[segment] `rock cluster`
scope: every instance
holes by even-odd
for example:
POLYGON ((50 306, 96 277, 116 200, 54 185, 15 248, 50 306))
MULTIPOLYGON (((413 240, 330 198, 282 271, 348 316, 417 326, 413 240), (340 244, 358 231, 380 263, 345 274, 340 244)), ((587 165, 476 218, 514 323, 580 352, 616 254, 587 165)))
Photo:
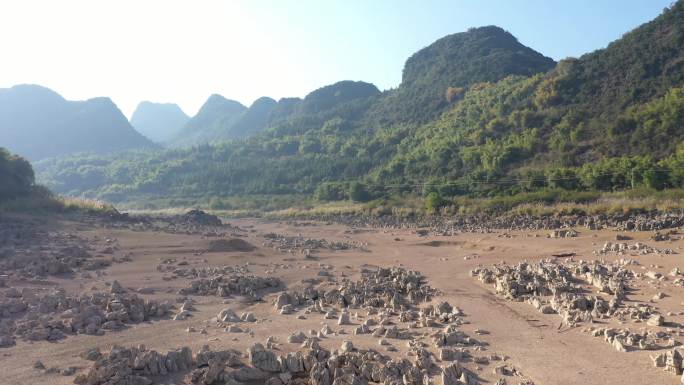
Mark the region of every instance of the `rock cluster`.
POLYGON ((616 253, 620 254, 624 253, 647 254, 655 253, 662 254, 677 254, 674 250, 667 248, 663 249, 659 249, 651 247, 641 242, 637 242, 633 244, 623 243, 616 243, 606 242, 603 246, 598 252, 600 254, 616 253))
POLYGON ((578 236, 578 232, 573 229, 557 229, 552 231, 551 231, 549 235, 550 238, 569 238, 576 237, 578 236))
POLYGON ((115 262, 124 262, 130 260, 130 255, 118 255, 118 246, 116 240, 108 239, 99 239, 89 240, 68 232, 56 232, 44 230, 41 224, 32 222, 18 220, 10 224, 0 219, 0 271, 12 278, 24 279, 29 278, 33 279, 51 276, 61 276, 79 272, 102 269, 109 266, 115 262))
POLYGON ((619 308, 625 296, 625 282, 634 277, 634 273, 618 264, 609 264, 596 261, 562 264, 552 259, 535 263, 524 262, 514 266, 504 264, 488 268, 477 268, 470 273, 484 283, 495 285, 496 294, 511 300, 528 302, 541 312, 547 314, 558 313, 566 324, 570 326, 580 322, 620 315, 641 319, 652 314, 635 306, 619 308), (587 286, 592 287, 610 298, 606 300, 600 296, 585 294, 587 286))
POLYGON ((232 365, 240 365, 240 353, 236 351, 211 351, 205 346, 193 356, 191 349, 187 347, 162 353, 140 346, 136 348, 127 348, 115 345, 104 355, 100 354, 92 359, 94 364, 87 373, 76 376, 74 383, 80 385, 146 385, 153 384, 153 378, 157 376, 164 376, 171 373, 184 372, 195 369, 191 375, 193 383, 206 385, 224 383, 227 378, 222 376, 224 367, 232 365))
POLYGON ((266 233, 264 236, 265 240, 262 244, 262 246, 271 248, 282 252, 293 253, 309 254, 321 249, 330 250, 363 250, 365 245, 361 242, 349 241, 331 241, 324 239, 306 238, 301 236, 290 236, 274 233, 266 233))
POLYGON ((380 216, 356 215, 352 214, 313 216, 307 219, 321 221, 342 223, 354 228, 403 229, 415 229, 426 235, 452 235, 458 232, 469 232, 486 233, 494 229, 517 230, 544 230, 582 228, 593 230, 611 228, 621 231, 656 231, 684 226, 684 212, 680 211, 665 213, 653 211, 644 213, 618 213, 594 215, 579 214, 567 215, 545 215, 541 216, 523 215, 480 215, 449 217, 406 217, 390 215, 380 216))
POLYGON ((624 352, 635 350, 657 350, 666 347, 672 347, 676 344, 671 334, 665 331, 652 331, 644 330, 639 333, 633 332, 629 329, 599 328, 590 327, 584 330, 588 333, 595 337, 604 339, 604 341, 612 345, 617 351, 624 352))
POLYGON ((98 218, 92 222, 100 224, 107 228, 123 228, 140 231, 161 231, 176 234, 200 234, 207 237, 225 237, 242 230, 228 224, 224 224, 218 217, 200 210, 191 210, 186 213, 179 215, 154 215, 138 214, 134 215, 122 214, 116 216, 105 220, 98 218))
POLYGON ((226 275, 222 274, 209 278, 202 278, 191 281, 190 286, 182 289, 178 293, 185 295, 197 295, 227 297, 233 295, 240 295, 255 299, 259 299, 264 294, 268 292, 281 290, 285 287, 281 280, 275 277, 261 277, 252 275, 232 274, 226 275))
POLYGON ((279 311, 289 305, 289 309, 297 306, 306 305, 316 312, 323 312, 323 307, 330 306, 341 308, 359 308, 363 307, 382 308, 390 308, 396 310, 406 310, 419 303, 429 301, 435 293, 434 289, 430 287, 420 273, 396 267, 390 268, 380 268, 376 270, 363 270, 361 279, 354 281, 347 279, 343 280, 339 286, 325 291, 319 291, 311 288, 298 292, 282 293, 276 300, 275 306, 279 311))
POLYGON ((684 352, 679 349, 671 349, 664 353, 658 353, 655 355, 651 356, 651 360, 656 368, 661 368, 666 371, 674 375, 681 376, 681 382, 684 382, 684 352))
POLYGON ((197 209, 194 209, 187 212, 180 217, 180 221, 190 224, 202 226, 222 226, 223 224, 221 220, 216 216, 197 209))
POLYGON ((373 350, 358 350, 348 341, 335 351, 327 351, 314 342, 299 351, 279 355, 260 344, 255 344, 248 349, 246 362, 242 361, 240 353, 232 350, 222 351, 211 351, 205 346, 194 355, 188 347, 161 353, 144 347, 130 348, 115 346, 107 353, 93 356, 94 363, 87 373, 78 375, 73 382, 79 385, 151 385, 155 377, 186 371, 189 383, 200 385, 255 383, 274 385, 362 385, 372 383, 392 385, 426 385, 434 383, 434 378, 440 378, 444 385, 474 385, 478 383, 475 376, 455 362, 439 367, 429 352, 423 349, 417 350, 412 359, 392 359, 373 350))
POLYGON ((105 331, 122 329, 126 325, 168 316, 173 306, 169 303, 143 299, 134 294, 127 294, 116 291, 112 292, 97 292, 90 295, 69 296, 62 290, 56 290, 46 293, 40 294, 28 289, 20 291, 11 288, 5 291, 3 297, 0 297, 0 347, 12 346, 16 337, 31 341, 47 340, 51 341, 60 340, 71 334, 103 335, 105 331))

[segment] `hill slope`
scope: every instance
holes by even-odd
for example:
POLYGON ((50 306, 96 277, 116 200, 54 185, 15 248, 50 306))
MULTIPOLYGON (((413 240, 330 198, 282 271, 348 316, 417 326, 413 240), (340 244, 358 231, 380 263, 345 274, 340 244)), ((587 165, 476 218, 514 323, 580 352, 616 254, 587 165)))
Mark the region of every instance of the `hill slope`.
POLYGON ((192 117, 178 133, 174 137, 170 142, 176 146, 184 146, 200 144, 218 140, 223 137, 223 132, 235 122, 242 112, 246 111, 246 107, 239 102, 227 99, 222 96, 217 94, 212 94, 202 106, 196 115, 192 117))
POLYGON ((322 87, 309 93, 304 99, 294 98, 283 98, 279 102, 267 97, 262 97, 256 100, 250 107, 246 108, 237 102, 228 100, 218 95, 211 96, 195 117, 191 119, 173 141, 174 145, 181 146, 204 144, 248 137, 258 133, 270 127, 281 127, 306 124, 313 122, 321 123, 321 117, 350 103, 380 95, 380 91, 371 83, 348 81, 341 81, 334 84, 322 87))
POLYGON ((486 26, 443 37, 412 55, 406 62, 402 74, 402 81, 398 88, 386 94, 385 98, 373 108, 382 123, 411 122, 425 122, 435 117, 452 103, 471 85, 483 82, 495 82, 511 75, 519 75, 528 76, 549 71, 554 67, 555 61, 523 45, 510 33, 496 26, 486 26))
POLYGON ((20 85, 7 89, 0 89, 0 142, 15 153, 33 160, 79 152, 105 153, 129 149, 151 147, 152 143, 136 131, 109 98, 96 98, 85 101, 68 101, 49 89, 34 85, 20 85))
POLYGON ((542 56, 521 48, 522 59, 508 48, 491 57, 498 45, 513 46, 518 42, 498 28, 476 29, 441 40, 408 61, 401 87, 381 94, 374 92, 324 108, 303 109, 307 98, 280 100, 270 114, 282 117, 254 136, 227 143, 180 151, 130 155, 126 158, 74 158, 38 166, 40 177, 57 190, 111 199, 135 199, 168 196, 202 200, 217 196, 256 194, 313 194, 322 199, 338 199, 351 183, 364 182, 368 198, 436 190, 442 195, 493 195, 547 188, 612 190, 645 185, 657 188, 684 186, 684 30, 684 1, 679 1, 657 18, 628 33, 605 49, 558 63, 549 71, 539 71, 551 64, 542 56), (482 77, 473 63, 483 63, 482 56, 504 68, 485 67, 482 77), (428 107, 438 89, 447 106, 428 107), (77 172, 82 165, 88 165, 89 179, 77 172), (464 47, 473 55, 469 61, 459 55, 464 47), (443 93, 446 84, 455 89, 447 99, 443 93), (415 106, 410 103, 412 92, 401 90, 415 90, 415 106))
POLYGON ((182 111, 178 105, 171 103, 156 103, 144 101, 139 104, 131 117, 130 124, 137 130, 148 138, 156 142, 165 142, 172 138, 188 121, 190 118, 182 111))

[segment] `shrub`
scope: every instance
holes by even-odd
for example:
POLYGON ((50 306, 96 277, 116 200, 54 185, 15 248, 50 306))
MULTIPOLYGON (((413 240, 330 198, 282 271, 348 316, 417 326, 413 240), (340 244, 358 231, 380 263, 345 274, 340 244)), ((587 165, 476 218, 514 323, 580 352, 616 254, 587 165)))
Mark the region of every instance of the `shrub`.
POLYGON ((359 202, 367 202, 371 200, 371 196, 367 189, 366 185, 359 182, 354 182, 350 184, 349 191, 349 197, 352 201, 359 202))

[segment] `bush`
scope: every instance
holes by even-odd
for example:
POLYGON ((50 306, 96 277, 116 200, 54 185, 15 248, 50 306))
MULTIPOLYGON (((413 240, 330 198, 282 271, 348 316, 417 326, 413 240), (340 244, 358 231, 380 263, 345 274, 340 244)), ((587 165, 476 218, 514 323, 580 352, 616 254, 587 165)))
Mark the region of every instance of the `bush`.
POLYGON ((347 199, 348 195, 348 188, 345 183, 335 182, 326 182, 326 183, 319 184, 314 193, 314 198, 319 201, 338 201, 347 199))
POLYGON ((425 200, 425 204, 426 210, 430 213, 435 213, 446 204, 446 201, 440 196, 438 192, 433 191, 428 194, 425 200))
POLYGON ((366 185, 359 182, 352 182, 349 188, 349 197, 352 201, 359 202, 367 202, 371 200, 371 196, 367 189, 366 185))
POLYGON ((35 176, 32 167, 28 161, 18 156, 11 154, 4 148, 0 148, 0 200, 6 200, 24 196, 30 193, 34 185, 35 176))

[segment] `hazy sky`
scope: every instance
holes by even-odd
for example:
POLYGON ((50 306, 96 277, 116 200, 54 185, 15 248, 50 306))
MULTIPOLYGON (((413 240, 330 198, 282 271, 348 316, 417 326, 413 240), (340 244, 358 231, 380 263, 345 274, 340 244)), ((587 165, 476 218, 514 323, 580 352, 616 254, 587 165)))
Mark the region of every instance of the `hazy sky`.
POLYGON ((447 34, 463 31, 473 26, 498 25, 513 33, 524 44, 556 60, 585 53, 603 47, 626 32, 658 15, 672 0, 414 0, 247 0, 243 1, 217 0, 0 0, 0 88, 22 83, 36 83, 53 89, 69 99, 78 100, 98 96, 110 96, 128 117, 140 100, 177 103, 192 116, 211 93, 218 93, 248 105, 257 97, 303 96, 315 88, 344 79, 369 81, 384 89, 398 86, 404 61, 410 54, 447 34))

